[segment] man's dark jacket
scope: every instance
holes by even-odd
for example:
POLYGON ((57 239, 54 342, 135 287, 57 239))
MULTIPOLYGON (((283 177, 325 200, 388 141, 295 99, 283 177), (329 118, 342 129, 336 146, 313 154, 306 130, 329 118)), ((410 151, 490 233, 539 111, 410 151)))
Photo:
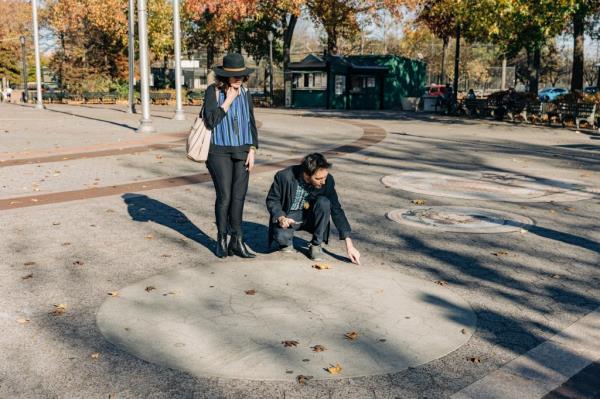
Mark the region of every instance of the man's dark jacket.
MULTIPOLYGON (((269 228, 269 246, 273 240, 273 227, 278 224, 277 219, 281 216, 286 216, 290 211, 299 182, 303 177, 302 165, 295 165, 276 172, 272 185, 267 196, 266 203, 270 215, 269 228)), ((309 194, 308 200, 312 208, 317 197, 324 196, 329 199, 331 206, 331 218, 339 232, 340 239, 344 239, 350 236, 351 232, 351 228, 340 203, 335 188, 335 182, 333 176, 329 174, 324 185, 320 189, 314 190, 309 194)), ((324 242, 328 243, 329 233, 329 226, 324 236, 324 242)))

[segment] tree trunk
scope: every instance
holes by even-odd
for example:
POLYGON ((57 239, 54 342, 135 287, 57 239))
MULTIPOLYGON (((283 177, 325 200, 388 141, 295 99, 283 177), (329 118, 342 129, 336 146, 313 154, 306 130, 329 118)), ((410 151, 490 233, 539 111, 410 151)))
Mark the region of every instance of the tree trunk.
POLYGON ((457 26, 456 31, 456 45, 455 54, 454 71, 453 92, 454 90, 453 97, 454 101, 456 101, 457 97, 458 88, 459 74, 460 49, 460 37, 461 35, 460 26, 457 26))
POLYGON ((535 94, 537 95, 539 87, 540 68, 541 64, 541 45, 536 45, 533 55, 533 60, 529 90, 529 93, 535 94))
POLYGON ((439 84, 444 84, 445 80, 446 80, 445 73, 445 61, 446 53, 448 46, 449 42, 449 38, 444 36, 443 40, 442 55, 441 64, 441 68, 439 80, 439 84))
POLYGON ((327 32, 327 53, 332 55, 336 55, 338 53, 337 42, 337 32, 335 28, 331 27, 327 32))
POLYGON ((298 16, 291 14, 288 21, 285 15, 282 21, 282 26, 284 27, 283 36, 283 62, 284 84, 284 102, 287 97, 291 97, 291 93, 288 93, 288 90, 291 90, 291 84, 292 76, 287 72, 288 66, 291 60, 290 52, 291 50, 291 45, 293 34, 297 22, 298 16))
POLYGON ((584 27, 585 11, 580 10, 573 15, 573 36, 574 40, 573 57, 573 62, 571 82, 571 91, 577 90, 581 91, 583 89, 584 67, 584 27))

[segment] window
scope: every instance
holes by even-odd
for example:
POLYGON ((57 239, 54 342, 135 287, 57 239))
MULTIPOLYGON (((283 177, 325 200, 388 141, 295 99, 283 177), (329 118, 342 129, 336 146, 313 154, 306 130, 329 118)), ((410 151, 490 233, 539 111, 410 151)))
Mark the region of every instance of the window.
POLYGON ((371 89, 376 87, 376 79, 374 76, 352 75, 350 79, 351 85, 350 92, 356 94, 363 93, 367 91, 367 89, 371 89))
POLYGON ((327 74, 324 72, 312 72, 308 73, 293 73, 293 81, 292 85, 294 89, 325 89, 327 86, 327 74))
POLYGON ((341 75, 335 75, 335 95, 343 95, 345 90, 345 76, 341 75))

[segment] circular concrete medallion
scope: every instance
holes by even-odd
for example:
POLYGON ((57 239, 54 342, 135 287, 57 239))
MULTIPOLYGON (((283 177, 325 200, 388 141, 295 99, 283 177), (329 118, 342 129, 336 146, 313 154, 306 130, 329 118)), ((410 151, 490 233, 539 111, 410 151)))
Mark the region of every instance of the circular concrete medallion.
POLYGON ((522 228, 533 225, 533 220, 517 214, 471 207, 460 207, 438 206, 433 207, 425 206, 420 206, 391 211, 386 216, 391 220, 403 224, 419 227, 451 232, 474 233, 503 233, 518 232, 522 228))
POLYGON ((592 198, 597 191, 590 188, 579 182, 572 181, 545 179, 537 179, 516 174, 491 171, 483 171, 479 172, 463 172, 459 175, 454 175, 431 172, 405 172, 384 177, 381 182, 389 187, 422 194, 455 198, 512 202, 539 202, 562 201, 574 201, 592 198))
POLYGON ((467 302, 446 287, 404 275, 391 269, 369 265, 356 266, 351 264, 329 263, 330 269, 317 270, 309 260, 267 260, 257 259, 246 262, 218 262, 213 266, 203 266, 156 276, 121 289, 117 297, 109 297, 99 310, 97 320, 100 330, 107 340, 126 351, 148 361, 188 372, 192 375, 261 380, 295 380, 298 375, 311 376, 315 379, 341 378, 392 373, 444 356, 466 343, 475 329, 476 317, 467 302), (342 369, 340 374, 331 374, 325 369, 339 364, 342 369), (358 333, 354 340, 344 337, 351 332, 358 333), (327 350, 317 352, 312 349, 319 344, 327 350))

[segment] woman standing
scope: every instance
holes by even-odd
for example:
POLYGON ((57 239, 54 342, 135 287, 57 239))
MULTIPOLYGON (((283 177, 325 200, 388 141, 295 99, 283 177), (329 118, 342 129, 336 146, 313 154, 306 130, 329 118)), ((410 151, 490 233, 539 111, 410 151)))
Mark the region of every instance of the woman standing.
POLYGON ((242 227, 243 209, 249 181, 249 174, 254 166, 255 152, 258 146, 258 137, 251 96, 243 84, 254 70, 246 67, 242 55, 234 53, 226 55, 223 59, 223 65, 215 68, 216 82, 208 87, 205 94, 203 119, 207 127, 212 130, 212 139, 206 164, 211 175, 216 192, 215 214, 218 232, 216 255, 221 258, 234 255, 244 258, 252 258, 256 256, 249 252, 243 240, 242 227), (232 236, 228 245, 227 241, 228 232, 232 236))

